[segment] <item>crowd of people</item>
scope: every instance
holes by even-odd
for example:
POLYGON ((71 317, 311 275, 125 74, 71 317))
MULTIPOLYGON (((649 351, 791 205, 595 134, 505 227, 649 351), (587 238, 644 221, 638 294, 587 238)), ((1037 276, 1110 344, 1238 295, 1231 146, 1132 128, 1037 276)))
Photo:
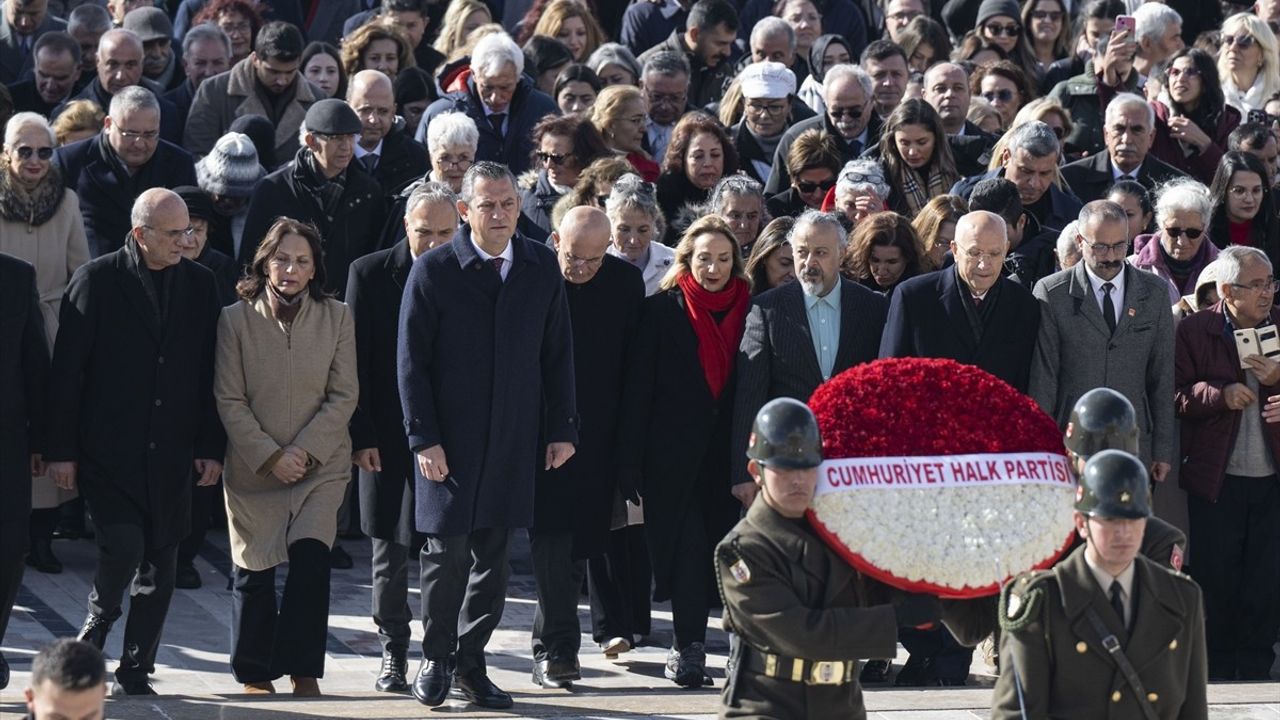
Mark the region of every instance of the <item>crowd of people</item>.
MULTIPOLYGON (((709 686, 705 639, 717 594, 712 551, 758 494, 745 460, 755 414, 772 398, 801 398, 847 367, 885 357, 948 357, 982 368, 1033 398, 1064 429, 1087 390, 1110 387, 1132 403, 1156 513, 1181 534, 1160 563, 1189 572, 1203 590, 1210 680, 1267 680, 1280 627, 1280 351, 1274 325, 1280 243, 1280 3, 1011 0, 542 0, 4 0, 0 21, 0 311, 0 477, 6 489, 0 559, 0 639, 25 570, 60 573, 53 538, 86 536, 86 512, 100 552, 80 639, 102 649, 130 594, 117 689, 147 695, 171 594, 202 584, 193 562, 211 525, 226 523, 234 563, 231 672, 248 693, 270 694, 286 675, 296 696, 321 694, 331 568, 352 566, 337 537, 372 539, 372 614, 384 651, 376 688, 438 706, 452 690, 484 708, 512 705, 486 673, 485 646, 503 614, 512 531, 528 530, 538 603, 531 640, 534 683, 563 688, 580 678, 577 597, 588 588, 594 642, 613 659, 650 635, 650 601, 671 601, 674 631, 664 675, 682 688, 709 686), (418 556, 424 637, 418 671, 410 671, 409 560, 418 556), (288 562, 282 595, 274 576, 288 562)), ((885 658, 866 662, 860 680, 911 686, 965 684, 974 645, 939 627, 899 629, 911 659, 895 674, 885 658)))

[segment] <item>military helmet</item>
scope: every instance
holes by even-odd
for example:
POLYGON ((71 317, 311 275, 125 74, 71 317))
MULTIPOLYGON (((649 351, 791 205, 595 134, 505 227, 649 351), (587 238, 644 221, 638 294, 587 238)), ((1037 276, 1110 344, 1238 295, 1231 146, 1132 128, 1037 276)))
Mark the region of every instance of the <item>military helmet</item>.
POLYGON ((1120 450, 1102 450, 1089 458, 1085 465, 1077 488, 1075 510, 1092 517, 1137 519, 1151 517, 1149 473, 1143 462, 1130 453, 1120 450))
POLYGON ((1109 388, 1101 387, 1085 392, 1074 405, 1066 431, 1064 442, 1068 450, 1081 457, 1086 458, 1100 451, 1108 449, 1122 450, 1135 455, 1138 451, 1138 431, 1135 411, 1132 404, 1121 394, 1109 388))
POLYGON ((812 468, 819 465, 823 459, 820 433, 815 415, 806 404, 791 398, 778 398, 765 404, 756 415, 746 455, 764 466, 794 469, 812 468))

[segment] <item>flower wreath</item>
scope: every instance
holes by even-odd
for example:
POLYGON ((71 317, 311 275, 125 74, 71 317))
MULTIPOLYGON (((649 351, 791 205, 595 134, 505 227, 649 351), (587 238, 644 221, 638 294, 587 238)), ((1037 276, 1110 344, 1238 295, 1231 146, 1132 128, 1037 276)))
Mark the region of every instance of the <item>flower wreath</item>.
POLYGON ((898 588, 953 598, 969 598, 995 594, 1006 578, 1023 571, 1051 566, 1071 544, 1074 488, 1058 426, 1032 400, 983 370, 947 359, 898 358, 875 361, 849 369, 818 388, 809 401, 821 427, 825 458, 809 519, 816 531, 838 554, 863 573, 898 588))

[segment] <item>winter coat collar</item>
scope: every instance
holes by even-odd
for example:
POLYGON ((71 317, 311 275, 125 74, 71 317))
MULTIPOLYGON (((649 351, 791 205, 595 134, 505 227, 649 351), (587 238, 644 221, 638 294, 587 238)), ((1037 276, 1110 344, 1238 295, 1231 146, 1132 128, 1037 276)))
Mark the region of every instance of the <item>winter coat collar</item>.
POLYGON ((20 222, 36 227, 41 226, 55 215, 65 193, 65 188, 61 172, 57 163, 51 163, 48 173, 32 190, 28 190, 19 184, 7 169, 0 171, 0 217, 12 222, 20 222))

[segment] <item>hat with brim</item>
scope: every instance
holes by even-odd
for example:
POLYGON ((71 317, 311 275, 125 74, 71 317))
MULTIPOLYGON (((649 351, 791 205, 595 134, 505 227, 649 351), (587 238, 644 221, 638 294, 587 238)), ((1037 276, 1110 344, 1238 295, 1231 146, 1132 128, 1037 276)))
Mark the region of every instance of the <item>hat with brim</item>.
POLYGON ((355 111, 344 101, 333 98, 328 98, 315 103, 308 109, 305 118, 304 125, 308 132, 326 135, 346 135, 359 134, 363 129, 359 118, 355 111))
POLYGON ((776 99, 789 97, 796 91, 796 78, 792 71, 780 63, 765 61, 750 64, 739 73, 739 80, 743 97, 750 99, 776 99))
POLYGON ((122 25, 123 29, 134 32, 144 43, 164 38, 172 40, 173 32, 173 26, 167 14, 162 10, 156 7, 141 7, 126 13, 122 25))

